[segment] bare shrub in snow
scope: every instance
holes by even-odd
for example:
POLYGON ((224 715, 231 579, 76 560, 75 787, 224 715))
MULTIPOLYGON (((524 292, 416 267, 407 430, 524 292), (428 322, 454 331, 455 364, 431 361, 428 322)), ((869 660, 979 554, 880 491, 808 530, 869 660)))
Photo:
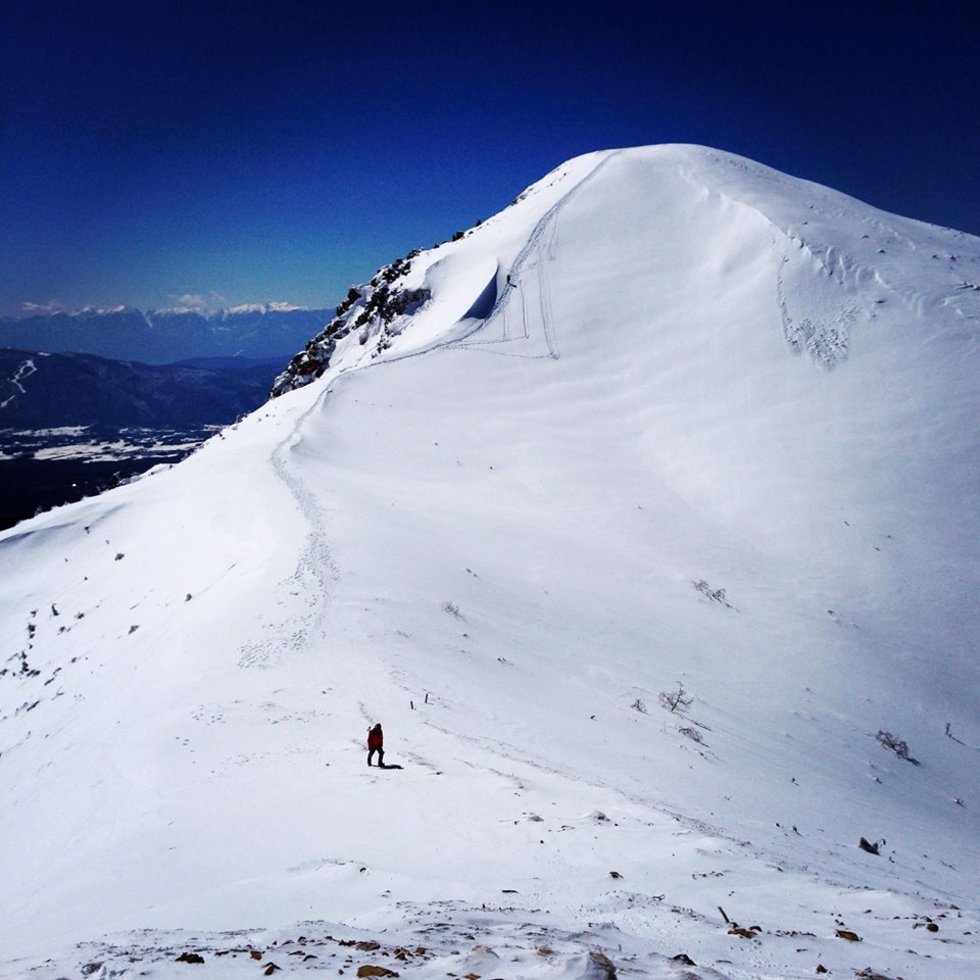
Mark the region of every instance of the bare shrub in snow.
POLYGON ((456 604, 447 600, 441 605, 444 612, 457 618, 461 618, 460 610, 456 604))
POLYGON ((919 762, 910 756, 908 747, 906 742, 889 732, 880 730, 876 733, 875 737, 883 747, 892 751, 900 758, 918 766, 919 762))
POLYGON ((676 712, 679 708, 683 710, 690 706, 693 702, 694 698, 687 693, 682 684, 679 682, 675 691, 664 691, 660 693, 659 698, 660 705, 672 713, 676 712))
POLYGON ((683 735, 700 744, 704 744, 704 739, 700 731, 695 728, 685 726, 678 728, 678 732, 683 735))
POLYGON ((642 699, 638 698, 632 703, 631 707, 635 710, 641 713, 647 713, 647 709, 645 704, 642 699))
POLYGON ((723 588, 715 590, 703 579, 692 582, 692 586, 699 592, 712 601, 716 602, 728 608, 735 608, 727 601, 726 594, 726 590, 723 588))

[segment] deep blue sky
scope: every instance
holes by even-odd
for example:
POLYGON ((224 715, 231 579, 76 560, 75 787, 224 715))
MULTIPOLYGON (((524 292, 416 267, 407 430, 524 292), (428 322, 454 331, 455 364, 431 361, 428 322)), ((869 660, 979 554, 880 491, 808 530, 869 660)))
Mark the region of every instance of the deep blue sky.
POLYGON ((217 303, 280 300, 306 305, 334 305, 350 285, 412 247, 429 245, 499 210, 526 186, 572 155, 596 149, 664 142, 693 142, 723 148, 854 195, 884 209, 980 234, 980 123, 977 46, 970 4, 881 2, 754 4, 596 2, 578 12, 569 3, 443 2, 338 3, 331 0, 209 0, 205 2, 7 0, 0 22, 0 314, 20 314, 26 304, 169 306, 188 294, 217 303))

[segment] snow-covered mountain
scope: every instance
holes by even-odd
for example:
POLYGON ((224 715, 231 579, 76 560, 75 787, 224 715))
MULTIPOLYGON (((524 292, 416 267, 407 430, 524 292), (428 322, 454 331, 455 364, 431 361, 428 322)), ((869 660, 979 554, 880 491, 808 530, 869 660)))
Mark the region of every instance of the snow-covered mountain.
POLYGON ((85 353, 107 358, 153 364, 169 363, 191 359, 236 356, 257 359, 285 357, 325 324, 332 315, 331 310, 309 310, 282 303, 244 305, 208 313, 193 308, 179 308, 145 311, 128 307, 118 307, 106 310, 89 308, 72 312, 38 312, 23 318, 0 317, 0 346, 30 350, 85 353))
POLYGON ((277 398, 174 468, 0 533, 0 776, 5 786, 0 811, 0 977, 236 977, 260 974, 487 978, 670 977, 974 977, 980 969, 980 830, 978 382, 980 240, 881 212, 845 196, 725 153, 685 145, 588 154, 564 164, 461 239, 402 259, 359 288, 277 382, 277 398), (365 767, 364 731, 375 720, 385 724, 387 770, 365 767))

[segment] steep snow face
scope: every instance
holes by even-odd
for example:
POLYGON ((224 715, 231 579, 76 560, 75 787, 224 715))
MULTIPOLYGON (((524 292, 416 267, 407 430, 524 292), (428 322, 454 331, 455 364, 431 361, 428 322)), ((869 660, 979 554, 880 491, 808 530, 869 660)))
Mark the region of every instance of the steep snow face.
POLYGON ((416 254, 358 290, 333 333, 312 342, 318 364, 295 386, 172 470, 35 519, 1 535, 0 883, 7 976, 49 958, 52 978, 88 960, 131 971, 172 958, 194 937, 215 977, 250 945, 317 937, 319 958, 355 971, 329 933, 428 951, 398 960, 402 976, 602 977, 602 957, 639 976, 683 976, 682 951, 704 976, 789 977, 869 969, 886 976, 969 977, 978 970, 978 584, 977 325, 980 319, 980 241, 889 214, 716 150, 670 146, 585 155, 562 166, 460 240, 416 254), (382 719, 389 772, 365 768, 364 729, 382 719), (414 302, 370 306, 379 285, 414 302), (659 702, 686 691, 673 712, 659 702))

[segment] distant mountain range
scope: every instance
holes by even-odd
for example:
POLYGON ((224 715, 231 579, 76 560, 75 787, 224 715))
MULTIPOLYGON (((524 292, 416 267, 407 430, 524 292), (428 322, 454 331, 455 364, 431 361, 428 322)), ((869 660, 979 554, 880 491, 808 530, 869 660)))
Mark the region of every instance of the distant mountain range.
POLYGON ((204 357, 237 356, 256 359, 279 358, 286 360, 334 316, 333 309, 314 310, 290 307, 285 304, 252 304, 209 313, 185 309, 143 311, 123 306, 109 310, 86 309, 74 312, 45 312, 22 318, 0 317, 0 347, 52 352, 74 352, 149 364, 159 364, 204 357))
POLYGON ((48 354, 0 348, 0 429, 28 430, 70 426, 169 428, 192 428, 227 424, 264 403, 281 362, 277 360, 209 359, 157 365, 120 361, 84 354, 48 354))
POLYGON ((263 361, 240 358, 213 358, 158 365, 112 360, 85 354, 51 354, 0 348, 0 528, 7 527, 44 509, 88 496, 161 463, 176 463, 221 427, 261 406, 283 361, 278 358, 263 361))

